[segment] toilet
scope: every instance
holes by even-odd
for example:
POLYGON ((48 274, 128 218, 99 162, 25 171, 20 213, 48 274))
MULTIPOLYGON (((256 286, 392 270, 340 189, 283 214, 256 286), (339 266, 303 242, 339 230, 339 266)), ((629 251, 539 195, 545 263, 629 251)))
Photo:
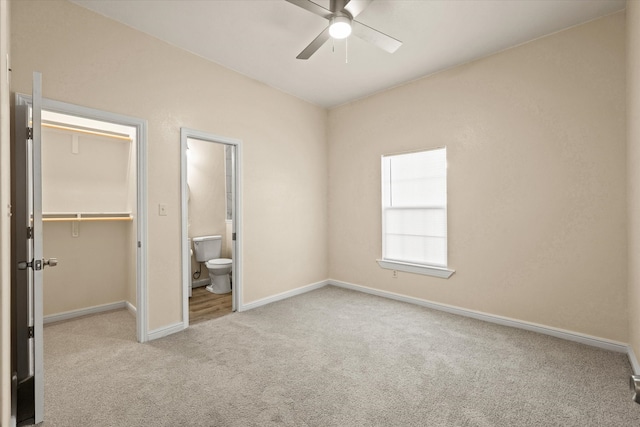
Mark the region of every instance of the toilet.
POLYGON ((209 276, 211 280, 211 284, 206 287, 207 290, 216 294, 225 294, 231 292, 230 273, 232 269, 232 260, 227 258, 220 258, 222 243, 222 236, 218 235, 209 236, 195 237, 192 238, 196 260, 197 261, 205 264, 209 272, 209 276))

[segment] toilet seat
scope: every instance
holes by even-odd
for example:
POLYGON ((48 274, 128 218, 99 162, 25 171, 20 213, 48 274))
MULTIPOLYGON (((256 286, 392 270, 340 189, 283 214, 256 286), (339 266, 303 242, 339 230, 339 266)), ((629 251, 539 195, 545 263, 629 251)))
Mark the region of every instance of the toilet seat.
POLYGON ((222 268, 227 267, 232 265, 232 260, 230 259, 224 258, 220 258, 218 259, 214 259, 210 260, 205 263, 206 267, 210 269, 222 268))

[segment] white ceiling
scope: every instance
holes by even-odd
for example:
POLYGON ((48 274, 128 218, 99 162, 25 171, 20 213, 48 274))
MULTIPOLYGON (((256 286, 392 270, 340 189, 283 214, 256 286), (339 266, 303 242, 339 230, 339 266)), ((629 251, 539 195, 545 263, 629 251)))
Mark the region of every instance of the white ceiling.
MULTIPOLYGON (((299 60, 295 57, 329 24, 326 20, 283 0, 71 0, 75 3, 288 93, 324 107, 333 107, 450 67, 465 63, 574 25, 624 9, 626 0, 375 0, 355 19, 365 24, 402 41, 404 45, 392 55, 353 36, 345 41, 327 42, 308 60, 299 60)), ((329 0, 315 0, 327 9, 329 0)))

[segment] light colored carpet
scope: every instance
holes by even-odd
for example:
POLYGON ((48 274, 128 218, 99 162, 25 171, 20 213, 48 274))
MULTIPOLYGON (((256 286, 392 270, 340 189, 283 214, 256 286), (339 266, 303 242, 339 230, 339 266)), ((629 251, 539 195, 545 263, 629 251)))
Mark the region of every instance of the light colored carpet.
POLYGON ((236 313, 194 326, 181 333, 145 344, 135 343, 134 320, 126 310, 45 326, 45 426, 478 426, 640 426, 640 405, 632 402, 628 382, 631 370, 626 356, 546 336, 443 313, 416 306, 329 286, 312 292, 243 313, 236 313))

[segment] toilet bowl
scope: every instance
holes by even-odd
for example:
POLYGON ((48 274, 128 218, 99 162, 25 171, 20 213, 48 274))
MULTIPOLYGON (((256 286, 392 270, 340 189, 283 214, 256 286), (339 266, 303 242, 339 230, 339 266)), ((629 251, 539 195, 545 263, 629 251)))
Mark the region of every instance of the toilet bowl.
POLYGON ((208 270, 211 283, 205 288, 210 292, 218 294, 223 294, 231 292, 231 283, 229 275, 232 270, 233 263, 231 259, 221 258, 221 247, 222 237, 219 235, 196 237, 192 238, 196 260, 201 263, 205 263, 205 265, 208 270))
POLYGON ((220 294, 224 294, 231 291, 230 273, 232 269, 232 260, 225 258, 219 258, 207 261, 205 264, 208 270, 211 281, 211 284, 206 287, 207 290, 213 293, 220 294))

